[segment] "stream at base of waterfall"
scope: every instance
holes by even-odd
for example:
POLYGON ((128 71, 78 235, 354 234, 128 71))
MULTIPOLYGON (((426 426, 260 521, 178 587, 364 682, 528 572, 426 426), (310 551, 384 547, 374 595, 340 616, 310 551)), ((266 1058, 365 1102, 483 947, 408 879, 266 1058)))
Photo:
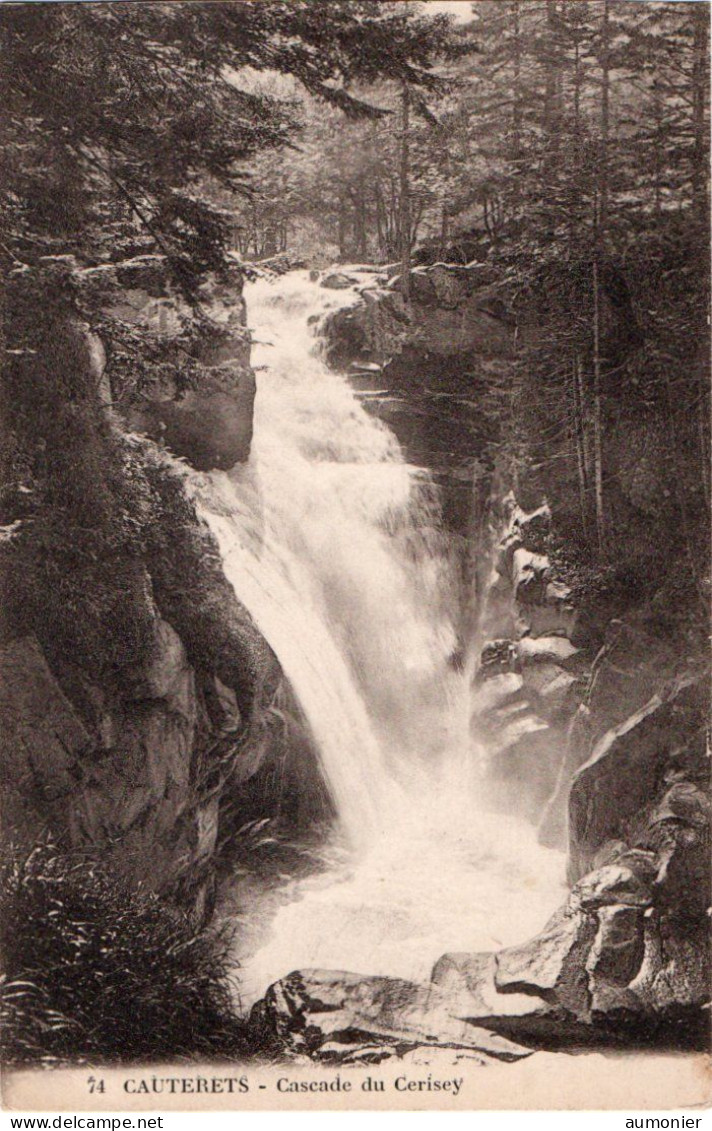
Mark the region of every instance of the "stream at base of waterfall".
POLYGON ((304 272, 292 272, 274 281, 260 280, 245 288, 258 378, 253 445, 249 462, 232 472, 201 477, 195 488, 200 510, 218 540, 227 577, 277 656, 309 726, 339 819, 315 875, 282 881, 278 893, 254 889, 251 906, 239 909, 253 923, 239 973, 241 1003, 245 1009, 277 979, 296 969, 320 967, 425 980, 442 952, 491 950, 525 940, 540 929, 562 899, 563 857, 537 845, 533 828, 506 815, 483 812, 477 797, 484 756, 470 704, 472 665, 453 660, 462 650, 456 631, 458 590, 452 558, 440 524, 437 493, 426 470, 408 465, 393 434, 364 407, 348 380, 325 367, 312 328, 329 310, 358 300, 356 291, 328 292, 304 272))

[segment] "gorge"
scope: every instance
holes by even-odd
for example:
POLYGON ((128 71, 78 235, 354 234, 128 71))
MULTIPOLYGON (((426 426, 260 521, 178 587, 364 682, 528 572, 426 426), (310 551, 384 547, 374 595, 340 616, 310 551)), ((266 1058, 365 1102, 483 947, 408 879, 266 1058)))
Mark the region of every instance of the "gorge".
MULTIPOLYGON (((533 1048, 698 1039, 708 978, 705 900, 707 838, 703 738, 705 670, 632 623, 615 622, 597 654, 581 627, 571 591, 547 556, 552 516, 545 500, 527 516, 512 498, 491 498, 478 537, 443 520, 443 490, 427 466, 411 464, 389 426, 391 394, 362 387, 375 353, 368 342, 336 371, 324 361, 342 320, 372 309, 385 277, 378 269, 347 269, 337 292, 315 271, 262 272, 240 299, 239 277, 212 294, 242 341, 242 319, 250 319, 257 384, 249 457, 230 471, 195 472, 145 439, 126 437, 135 465, 160 490, 162 515, 145 558, 159 612, 148 659, 114 662, 112 699, 90 709, 80 662, 54 659, 52 637, 22 635, 28 609, 16 608, 5 655, 12 666, 23 648, 26 678, 22 687, 10 681, 7 712, 41 791, 26 795, 22 762, 8 775, 22 804, 9 817, 26 838, 44 820, 76 849, 114 853, 121 870, 182 903, 194 918, 240 923, 231 957, 237 976, 236 1002, 253 1049, 346 1063, 378 1061, 422 1046, 467 1050, 481 1061, 526 1057, 533 1048), (267 854, 244 855, 240 840, 252 824, 269 828, 267 854), (126 778, 125 758, 132 745, 151 759, 150 777, 126 778), (41 723, 29 709, 28 692, 55 704, 41 723), (85 753, 92 742, 107 750, 92 766, 85 753), (41 770, 34 751, 55 752, 41 770)), ((421 309, 415 296, 411 315, 420 335, 442 319, 431 297, 421 309)), ((475 461, 470 480, 472 507, 482 511, 482 478, 475 461)), ((463 350, 469 365, 483 333, 473 320, 463 350)), ((32 546, 15 535, 9 545, 25 568, 32 546)), ((463 493, 461 448, 453 458, 458 493, 463 493)), ((433 366, 435 332, 419 365, 433 366)), ((136 317, 155 317, 146 299, 136 317)))
POLYGON ((196 486, 202 510, 220 546, 226 575, 279 659, 309 726, 323 774, 333 797, 344 858, 336 868, 299 884, 272 926, 273 945, 242 966, 241 996, 264 992, 277 975, 298 967, 323 965, 419 979, 426 977, 445 944, 459 948, 480 937, 482 946, 511 943, 537 930, 559 901, 564 861, 536 846, 533 834, 515 820, 486 813, 479 799, 484 756, 471 704, 474 646, 461 664, 453 664, 460 611, 453 551, 441 526, 438 494, 425 469, 407 465, 393 434, 364 409, 346 380, 325 367, 309 322, 358 299, 355 291, 325 291, 303 271, 249 285, 245 297, 257 340, 258 388, 253 454, 247 467, 196 486))
POLYGON ((700 4, 476 0, 458 23, 419 4, 346 0, 267 0, 219 4, 12 5, 0 14, 9 136, 0 254, 4 276, 0 533, 0 702, 3 841, 0 882, 2 1057, 14 1068, 211 1060, 346 1072, 371 1064, 481 1068, 597 1056, 697 1052, 709 1048, 709 305, 706 137, 708 28, 700 4))

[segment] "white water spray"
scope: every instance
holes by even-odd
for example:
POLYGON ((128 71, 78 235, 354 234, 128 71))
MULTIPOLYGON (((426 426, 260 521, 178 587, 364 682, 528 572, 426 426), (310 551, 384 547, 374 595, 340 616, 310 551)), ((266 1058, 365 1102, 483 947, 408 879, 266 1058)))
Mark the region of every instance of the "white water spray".
POLYGON ((559 857, 538 847, 518 824, 477 812, 478 749, 470 733, 469 681, 451 660, 458 647, 453 617, 457 607, 454 580, 438 522, 435 495, 424 471, 406 465, 394 435, 366 412, 348 382, 321 363, 309 323, 329 309, 354 300, 354 292, 334 294, 309 281, 307 272, 294 272, 273 283, 259 280, 246 291, 250 320, 257 342, 253 360, 258 372, 254 438, 249 464, 229 474, 212 474, 200 490, 201 508, 219 542, 228 578, 277 656, 311 728, 349 850, 336 870, 293 885, 273 922, 272 941, 249 961, 240 981, 247 1001, 260 995, 270 982, 299 966, 321 965, 421 978, 445 949, 478 949, 513 941, 539 928, 558 900, 559 857))

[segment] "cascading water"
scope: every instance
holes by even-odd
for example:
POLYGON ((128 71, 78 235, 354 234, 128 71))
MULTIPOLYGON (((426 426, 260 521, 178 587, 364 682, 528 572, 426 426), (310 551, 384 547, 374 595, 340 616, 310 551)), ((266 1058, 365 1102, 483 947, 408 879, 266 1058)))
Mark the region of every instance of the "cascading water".
POLYGON ((442 951, 487 949, 522 939, 539 928, 560 899, 560 858, 536 845, 530 832, 505 817, 482 814, 477 803, 478 746, 470 731, 469 679, 454 659, 458 646, 453 620, 457 599, 454 575, 438 522, 437 499, 425 472, 406 464, 394 435, 365 411, 346 379, 329 371, 320 359, 310 325, 331 307, 355 300, 354 291, 336 295, 310 281, 306 272, 293 272, 276 282, 254 282, 246 292, 259 381, 250 463, 229 474, 212 473, 198 488, 201 509, 219 542, 227 576, 277 655, 310 726, 339 817, 342 849, 332 868, 308 880, 293 881, 274 917, 270 941, 246 961, 240 979, 246 1004, 295 967, 323 966, 423 979, 442 951))

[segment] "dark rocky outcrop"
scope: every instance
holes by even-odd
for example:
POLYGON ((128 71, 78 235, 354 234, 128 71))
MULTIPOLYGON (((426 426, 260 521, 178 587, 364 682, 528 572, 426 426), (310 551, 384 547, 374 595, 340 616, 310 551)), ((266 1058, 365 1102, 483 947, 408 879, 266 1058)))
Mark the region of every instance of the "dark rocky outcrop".
MULTIPOLYGON (((547 554, 551 528, 551 513, 546 504, 526 515, 511 499, 505 503, 510 512, 505 532, 495 556, 493 579, 486 596, 481 629, 484 639, 495 638, 482 649, 475 687, 473 724, 486 739, 490 750, 489 794, 495 806, 514 809, 536 823, 556 788, 567 743, 570 724, 583 696, 588 665, 586 654, 573 641, 578 617, 569 587, 562 583, 547 554), (508 662, 497 670, 493 663, 493 649, 508 662)), ((560 824, 552 843, 563 845, 565 833, 560 824)))
POLYGON ((476 724, 487 738, 491 751, 490 796, 497 806, 514 807, 540 824, 540 838, 548 845, 569 848, 574 879, 590 869, 605 837, 598 835, 608 821, 610 837, 626 835, 634 815, 644 821, 648 802, 656 796, 666 775, 682 774, 697 782, 705 774, 702 753, 708 673, 703 658, 680 653, 678 642, 645 626, 644 615, 612 618, 606 627, 593 626, 589 601, 585 618, 552 558, 552 514, 547 504, 527 515, 509 499, 509 519, 495 560, 494 579, 487 596, 482 625, 485 640, 475 690, 476 724))
MULTIPOLYGON (((4 799, 5 830, 29 842, 48 826, 60 844, 98 852, 128 878, 172 895, 201 913, 207 908, 215 880, 215 859, 221 806, 274 752, 268 740, 270 707, 281 686, 281 674, 274 657, 220 571, 218 554, 207 530, 201 527, 177 477, 148 451, 149 481, 163 489, 143 561, 148 588, 139 611, 129 605, 122 611, 127 624, 138 612, 149 621, 135 644, 126 639, 119 654, 109 634, 102 657, 95 640, 88 657, 65 645, 71 629, 81 636, 86 627, 80 602, 61 643, 51 621, 51 604, 36 627, 44 639, 43 646, 16 609, 0 658, 6 678, 0 708, 4 737, 4 774, 11 787, 4 799)), ((82 588, 80 596, 89 605, 98 599, 97 589, 82 588)), ((26 548, 19 544, 16 567, 27 566, 26 548)))
MULTIPOLYGON (((709 769, 706 763, 704 685, 689 683, 670 688, 666 696, 656 695, 623 722, 610 730, 597 742, 589 759, 575 774, 569 793, 569 826, 570 868, 574 878, 588 870, 604 846, 642 835, 646 847, 652 832, 645 824, 669 821, 674 828, 682 822, 689 827, 689 837, 695 838, 695 830, 706 826, 709 806, 700 787, 707 786, 709 769)), ((704 885, 704 869, 697 879, 704 885)))
POLYGON ((203 918, 209 913, 216 876, 216 855, 241 789, 284 751, 275 703, 289 694, 274 656, 223 574, 218 548, 186 491, 185 470, 148 439, 124 434, 125 426, 159 437, 176 452, 200 467, 229 467, 249 452, 254 387, 239 276, 207 281, 198 299, 210 305, 212 331, 192 312, 193 339, 187 345, 180 335, 191 310, 169 282, 163 257, 151 256, 84 270, 62 257, 42 267, 43 306, 34 303, 34 280, 25 272, 9 291, 17 347, 4 376, 4 405, 9 440, 3 450, 2 624, 0 630, 2 757, 5 834, 23 845, 48 832, 59 847, 99 855, 126 878, 167 894, 203 918), (157 349, 158 362, 141 369, 142 350, 157 349), (102 327, 113 326, 112 351, 103 346, 102 327), (90 329, 83 311, 91 310, 100 332, 90 329))

